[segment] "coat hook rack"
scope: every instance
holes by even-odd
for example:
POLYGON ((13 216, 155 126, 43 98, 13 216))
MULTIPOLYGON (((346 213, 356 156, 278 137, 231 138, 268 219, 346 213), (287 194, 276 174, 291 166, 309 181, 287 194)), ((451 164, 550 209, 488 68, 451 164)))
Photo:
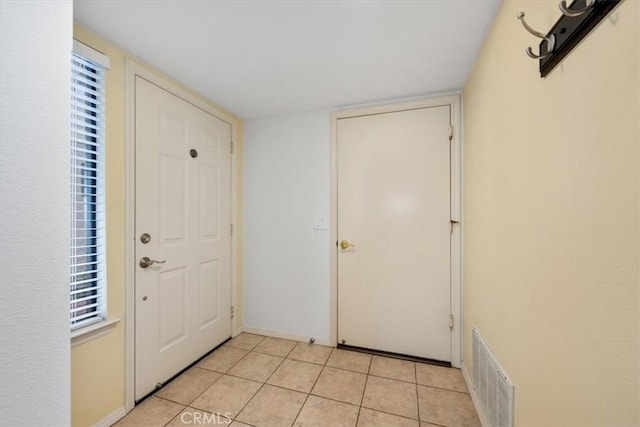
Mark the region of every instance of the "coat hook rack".
POLYGON ((589 10, 595 4, 595 0, 587 0, 585 8, 579 9, 572 9, 568 7, 565 0, 563 0, 559 3, 559 7, 563 15, 570 17, 576 17, 581 15, 589 10))
POLYGON ((520 12, 517 17, 528 32, 542 40, 539 45, 539 54, 534 53, 531 47, 526 48, 526 52, 529 57, 539 60, 539 66, 541 77, 547 76, 575 47, 583 39, 596 27, 598 23, 606 17, 622 0, 575 0, 568 6, 565 0, 561 0, 558 5, 562 14, 551 29, 545 34, 534 30, 524 21, 525 12, 520 12))
MULTIPOLYGON (((553 34, 549 35, 546 35, 537 31, 533 29, 528 25, 524 19, 525 15, 525 12, 520 12, 517 17, 528 32, 537 37, 543 39, 546 44, 544 49, 545 53, 542 53, 538 55, 534 53, 531 47, 527 47, 526 52, 529 57, 533 59, 537 59, 546 57, 554 50, 555 44, 555 37, 553 34)), ((543 50, 541 42, 540 52, 544 51, 543 50)))

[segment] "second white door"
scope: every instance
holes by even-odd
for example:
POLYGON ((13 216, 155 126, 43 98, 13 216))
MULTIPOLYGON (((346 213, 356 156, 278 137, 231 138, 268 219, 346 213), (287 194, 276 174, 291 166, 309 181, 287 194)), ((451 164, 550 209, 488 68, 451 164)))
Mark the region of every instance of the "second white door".
POLYGON ((337 128, 338 242, 338 342, 353 346, 446 361, 451 361, 450 301, 450 110, 449 105, 338 119, 337 128))
POLYGON ((135 316, 135 397, 140 399, 223 341, 231 336, 231 242, 230 237, 231 207, 231 125, 140 77, 136 77, 135 135, 136 141, 136 222, 135 227, 136 253, 135 316))

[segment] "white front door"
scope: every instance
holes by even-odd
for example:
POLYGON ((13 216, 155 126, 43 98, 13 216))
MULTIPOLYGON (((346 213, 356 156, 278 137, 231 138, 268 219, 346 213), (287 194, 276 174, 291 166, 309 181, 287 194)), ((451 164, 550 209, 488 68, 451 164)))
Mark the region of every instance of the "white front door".
POLYGON ((449 327, 450 305, 450 110, 448 105, 338 119, 337 125, 338 287, 338 342, 353 346, 446 361, 451 361, 451 331, 449 327))
POLYGON ((223 341, 231 336, 231 242, 230 237, 231 207, 231 125, 140 77, 135 78, 135 152, 136 162, 135 227, 136 251, 135 316, 135 397, 140 399, 223 341), (139 264, 145 257, 154 262, 146 267, 139 264))

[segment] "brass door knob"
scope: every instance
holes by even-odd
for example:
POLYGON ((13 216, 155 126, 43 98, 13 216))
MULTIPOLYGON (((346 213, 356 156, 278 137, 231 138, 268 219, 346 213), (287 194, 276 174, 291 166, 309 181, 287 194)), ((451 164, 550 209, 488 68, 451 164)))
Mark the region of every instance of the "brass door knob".
POLYGON ((340 244, 340 247, 344 250, 349 249, 347 248, 352 247, 356 246, 350 243, 346 240, 342 240, 340 244))

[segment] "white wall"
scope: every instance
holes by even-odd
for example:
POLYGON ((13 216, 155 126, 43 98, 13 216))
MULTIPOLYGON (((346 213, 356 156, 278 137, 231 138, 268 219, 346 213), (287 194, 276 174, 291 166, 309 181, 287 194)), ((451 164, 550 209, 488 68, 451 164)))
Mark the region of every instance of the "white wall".
POLYGON ((329 217, 330 189, 330 115, 328 111, 321 111, 249 120, 245 121, 244 176, 244 326, 304 337, 314 337, 319 341, 328 342, 330 330, 330 287, 329 230, 313 230, 315 214, 329 217))
POLYGON ((70 425, 70 362, 68 277, 69 273, 69 176, 70 100, 70 56, 72 40, 72 5, 71 1, 37 2, 1 1, 0 6, 1 78, 0 171, 0 376, 0 425, 70 425))

